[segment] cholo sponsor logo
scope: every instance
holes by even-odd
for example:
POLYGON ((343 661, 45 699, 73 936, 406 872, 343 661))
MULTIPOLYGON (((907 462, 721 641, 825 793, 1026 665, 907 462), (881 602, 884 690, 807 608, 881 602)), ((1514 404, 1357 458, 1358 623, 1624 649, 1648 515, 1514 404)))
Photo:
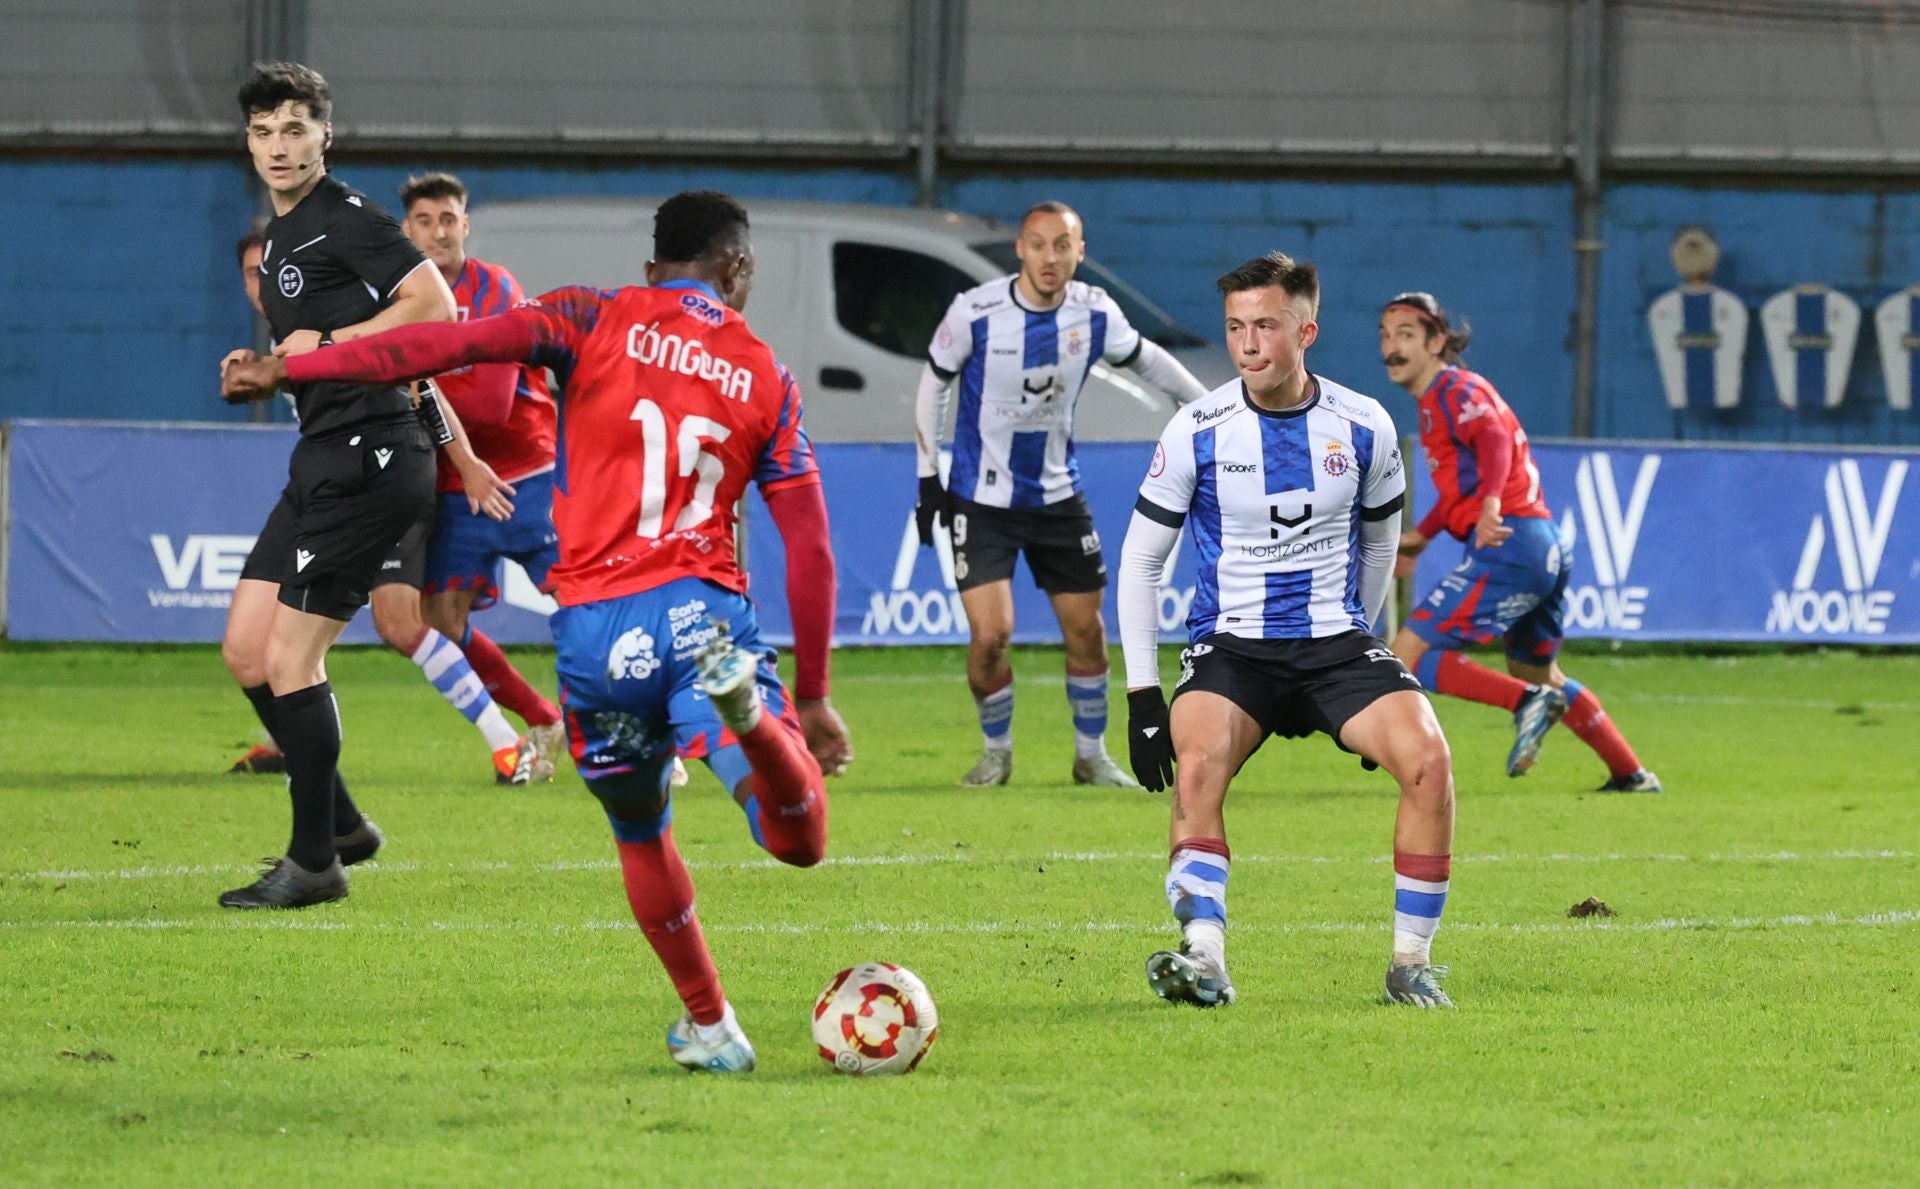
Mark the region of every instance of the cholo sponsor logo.
POLYGON ((224 609, 230 605, 232 595, 256 538, 251 535, 187 535, 177 546, 167 534, 151 534, 150 542, 165 588, 148 588, 149 605, 156 608, 201 609, 224 609))
POLYGON ((1584 555, 1590 559, 1594 581, 1568 588, 1566 617, 1571 627, 1628 632, 1641 630, 1649 593, 1647 586, 1631 583, 1630 574, 1650 497, 1661 465, 1661 456, 1653 453, 1642 457, 1624 505, 1609 452, 1590 452, 1578 464, 1575 482, 1579 514, 1577 523, 1571 507, 1562 516, 1562 538, 1570 542, 1584 538, 1584 555))
POLYGON ((1907 460, 1891 461, 1883 478, 1877 502, 1870 508, 1859 460, 1845 459, 1827 467, 1824 483, 1825 511, 1812 516, 1790 589, 1774 591, 1766 625, 1767 632, 1798 635, 1885 634, 1895 596, 1891 591, 1875 589, 1893 523, 1894 513, 1908 468, 1907 460), (1829 544, 1837 562, 1840 589, 1817 586, 1829 544))

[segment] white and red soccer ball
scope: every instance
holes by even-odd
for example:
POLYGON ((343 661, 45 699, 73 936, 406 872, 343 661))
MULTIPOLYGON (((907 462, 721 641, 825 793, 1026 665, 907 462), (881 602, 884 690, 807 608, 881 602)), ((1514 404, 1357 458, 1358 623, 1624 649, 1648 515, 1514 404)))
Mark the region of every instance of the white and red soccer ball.
POLYGON ((908 969, 886 963, 869 962, 838 972, 819 996, 814 1007, 812 1030, 821 1057, 840 1072, 856 1076, 903 1074, 914 1070, 935 1042, 938 1026, 937 1008, 924 983, 908 969))

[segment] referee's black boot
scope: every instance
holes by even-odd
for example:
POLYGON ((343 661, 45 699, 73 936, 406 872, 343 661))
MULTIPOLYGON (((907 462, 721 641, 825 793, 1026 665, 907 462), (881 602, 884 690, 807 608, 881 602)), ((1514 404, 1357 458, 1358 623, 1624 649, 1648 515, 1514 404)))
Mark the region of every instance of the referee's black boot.
POLYGON ((221 907, 237 909, 277 909, 298 908, 346 898, 348 891, 348 880, 337 858, 323 871, 316 873, 306 871, 289 857, 262 860, 269 866, 252 885, 224 892, 219 898, 221 907))
POLYGON ((347 867, 372 859, 384 843, 384 835, 370 819, 363 817, 361 823, 352 830, 334 837, 334 848, 340 866, 347 867))

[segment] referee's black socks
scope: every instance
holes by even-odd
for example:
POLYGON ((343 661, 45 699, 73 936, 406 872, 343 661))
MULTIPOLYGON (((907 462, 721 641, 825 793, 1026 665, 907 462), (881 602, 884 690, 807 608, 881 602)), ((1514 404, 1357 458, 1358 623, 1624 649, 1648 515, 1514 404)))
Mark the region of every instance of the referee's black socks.
POLYGON ((324 871, 334 860, 334 793, 341 742, 340 725, 330 683, 322 683, 274 698, 275 734, 285 756, 292 804, 292 832, 287 855, 310 873, 324 871))
MULTIPOLYGON (((284 749, 280 739, 276 701, 269 684, 263 682, 256 686, 242 687, 242 691, 254 709, 257 717, 273 741, 284 749)), ((349 833, 359 826, 363 819, 336 767, 332 784, 334 830, 340 834, 349 833)))

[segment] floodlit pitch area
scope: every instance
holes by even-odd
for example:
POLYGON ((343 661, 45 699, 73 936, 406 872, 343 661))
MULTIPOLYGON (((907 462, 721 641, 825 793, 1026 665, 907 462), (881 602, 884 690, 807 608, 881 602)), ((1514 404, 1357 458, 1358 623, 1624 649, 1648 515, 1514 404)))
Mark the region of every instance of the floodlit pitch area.
POLYGON ((835 698, 856 733, 856 771, 833 784, 832 859, 811 872, 778 867, 753 848, 742 817, 702 769, 677 803, 676 828, 725 985, 759 1051, 760 1071, 733 1081, 690 1076, 667 1060, 662 1032, 682 1009, 628 916, 604 819, 574 776, 528 791, 496 790, 472 733, 397 656, 353 650, 330 661, 346 719, 346 777, 391 842, 343 904, 277 915, 223 913, 213 898, 286 841, 287 806, 280 778, 220 776, 254 727, 213 652, 12 649, 0 650, 0 1100, 0 1183, 242 1184, 306 1168, 362 1185, 444 1179, 666 1183, 1297 1182, 1896 1182, 1920 1172, 1920 656, 1806 653, 1694 658, 1575 653, 1566 667, 1596 690, 1670 791, 1663 796, 1600 797, 1601 765, 1562 729, 1524 780, 1500 774, 1511 731, 1498 711, 1440 698, 1460 786, 1454 890, 1435 951, 1461 1009, 1427 1013, 1377 1004, 1388 942, 1392 784, 1320 740, 1268 744, 1230 796, 1230 959, 1241 1003, 1209 1013, 1154 1000, 1140 972, 1146 954, 1177 939, 1161 892, 1167 812, 1161 797, 1068 786, 1071 743, 1056 651, 1020 652, 1014 784, 985 792, 954 788, 978 744, 957 652, 840 653, 835 698), (812 1051, 807 1011, 829 975, 866 958, 906 964, 926 979, 942 1013, 939 1044, 914 1077, 862 1083, 834 1075, 812 1051), (1567 908, 1592 896, 1616 915, 1572 920, 1567 908))

